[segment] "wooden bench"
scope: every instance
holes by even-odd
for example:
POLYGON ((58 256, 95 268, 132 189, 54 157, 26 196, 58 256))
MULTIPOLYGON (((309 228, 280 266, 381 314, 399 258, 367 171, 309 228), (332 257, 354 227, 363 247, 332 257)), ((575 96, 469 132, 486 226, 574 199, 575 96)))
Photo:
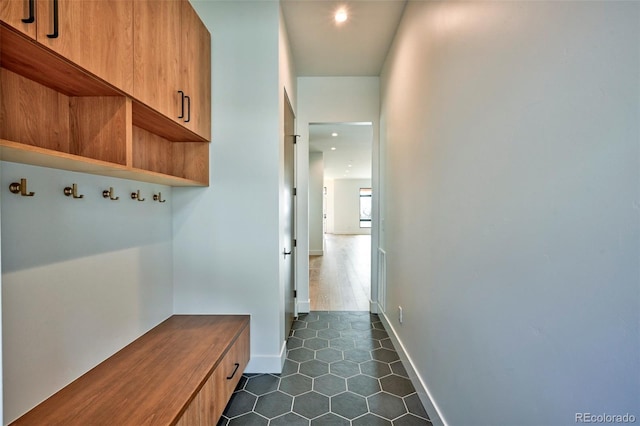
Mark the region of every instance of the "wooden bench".
POLYGON ((216 425, 249 360, 249 315, 175 315, 160 324, 16 420, 12 425, 77 425, 86 426, 110 425, 154 426, 175 425, 183 426, 200 425, 216 425))

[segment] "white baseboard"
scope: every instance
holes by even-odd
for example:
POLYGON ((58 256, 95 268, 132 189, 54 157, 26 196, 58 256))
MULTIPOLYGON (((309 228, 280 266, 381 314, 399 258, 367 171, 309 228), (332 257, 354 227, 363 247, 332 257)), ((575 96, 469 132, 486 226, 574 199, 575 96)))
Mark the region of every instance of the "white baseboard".
POLYGON ((297 303, 297 313, 309 313, 310 311, 310 299, 306 299, 308 300, 298 300, 297 303))
POLYGON ((309 255, 314 256, 323 256, 323 250, 309 250, 309 255))
POLYGON ((245 373, 254 374, 271 373, 276 374, 280 374, 282 371, 286 357, 286 340, 283 344, 279 355, 251 355, 251 358, 245 370, 245 373))
POLYGON ((370 313, 375 314, 376 314, 379 312, 378 303, 370 300, 370 313))
POLYGON ((433 400, 429 391, 423 380, 418 374, 410 357, 407 353, 393 326, 382 309, 378 307, 378 314, 385 328, 389 333, 392 342, 397 352, 420 399, 431 421, 434 426, 447 426, 447 424, 433 400))

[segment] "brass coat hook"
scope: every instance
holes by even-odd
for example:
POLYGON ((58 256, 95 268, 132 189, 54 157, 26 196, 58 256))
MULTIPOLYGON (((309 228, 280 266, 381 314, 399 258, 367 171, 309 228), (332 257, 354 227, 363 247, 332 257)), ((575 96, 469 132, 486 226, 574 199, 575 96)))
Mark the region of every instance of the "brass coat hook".
POLYGON ((84 197, 84 195, 78 195, 77 184, 73 183, 71 187, 65 187, 64 190, 64 194, 67 196, 71 196, 75 199, 80 199, 84 197))
POLYGON ((104 190, 103 193, 102 192, 104 198, 108 198, 113 201, 118 200, 119 200, 119 197, 114 197, 113 191, 113 187, 110 187, 109 190, 104 190))
POLYGON ((33 192, 28 192, 27 187, 27 179, 21 177, 20 182, 21 183, 14 182, 10 184, 9 188, 11 192, 15 194, 19 194, 22 196, 26 196, 30 197, 35 195, 35 193, 33 192))
POLYGON ((141 198, 140 191, 141 190, 137 190, 137 192, 132 192, 131 194, 131 198, 135 200, 139 201, 141 202, 146 200, 144 198, 141 198))
POLYGON ((154 194, 153 197, 154 201, 157 201, 161 203, 165 203, 167 201, 162 199, 161 192, 157 193, 159 194, 154 194))

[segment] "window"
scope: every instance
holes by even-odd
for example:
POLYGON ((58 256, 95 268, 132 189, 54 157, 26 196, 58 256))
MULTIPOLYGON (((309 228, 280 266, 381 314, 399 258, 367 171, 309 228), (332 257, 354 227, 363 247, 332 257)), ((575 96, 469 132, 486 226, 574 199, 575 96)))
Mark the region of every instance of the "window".
POLYGON ((360 204, 360 220, 359 218, 361 228, 371 228, 371 222, 372 200, 372 188, 360 188, 359 194, 360 204))

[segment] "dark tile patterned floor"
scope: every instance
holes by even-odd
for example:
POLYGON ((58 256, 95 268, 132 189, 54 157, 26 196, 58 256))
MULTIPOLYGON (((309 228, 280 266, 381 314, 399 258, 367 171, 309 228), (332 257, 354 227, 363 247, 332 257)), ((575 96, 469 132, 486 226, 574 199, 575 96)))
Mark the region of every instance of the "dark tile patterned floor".
POLYGON ((366 312, 344 312, 330 311, 303 314, 294 322, 292 333, 287 342, 287 357, 282 374, 244 375, 225 410, 218 426, 243 425, 298 426, 334 425, 338 426, 419 425, 432 425, 389 337, 377 315, 366 312))

